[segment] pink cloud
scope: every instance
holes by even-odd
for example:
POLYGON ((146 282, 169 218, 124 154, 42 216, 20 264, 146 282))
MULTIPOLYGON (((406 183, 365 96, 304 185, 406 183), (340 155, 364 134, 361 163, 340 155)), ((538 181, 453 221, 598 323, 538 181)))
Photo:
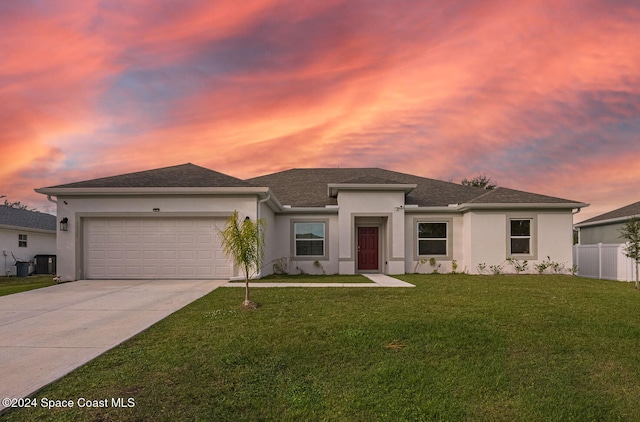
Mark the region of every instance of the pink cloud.
POLYGON ((454 181, 483 172, 512 187, 594 202, 614 203, 614 187, 629 184, 603 169, 601 162, 615 162, 640 152, 631 133, 640 125, 640 50, 640 12, 633 3, 479 2, 444 3, 440 2, 296 2, 257 0, 239 3, 189 1, 174 7, 166 3, 139 1, 119 3, 65 1, 48 10, 15 8, 0 19, 4 34, 0 47, 10 53, 0 65, 0 80, 9 105, 0 110, 1 150, 21 157, 0 172, 0 177, 20 178, 38 186, 190 161, 245 178, 291 167, 373 165, 454 181), (579 188, 581 178, 601 177, 604 188, 593 190, 579 188), (33 165, 42 178, 25 179, 21 175, 33 165))

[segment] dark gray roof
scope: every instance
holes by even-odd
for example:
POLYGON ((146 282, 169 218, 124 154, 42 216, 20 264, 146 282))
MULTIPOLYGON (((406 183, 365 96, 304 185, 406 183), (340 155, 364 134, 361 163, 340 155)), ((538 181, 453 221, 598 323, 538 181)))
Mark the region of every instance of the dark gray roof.
POLYGON ((384 183, 405 184, 414 184, 418 186, 406 195, 406 204, 422 206, 446 206, 450 204, 471 203, 515 203, 519 204, 534 203, 573 204, 577 202, 568 200, 503 188, 499 188, 492 191, 461 185, 378 168, 312 168, 308 169, 292 169, 246 180, 254 185, 270 187, 282 204, 303 207, 318 207, 337 204, 336 198, 332 198, 327 195, 327 184, 352 183, 363 183, 380 184, 384 183))
POLYGON ((140 187, 250 187, 250 184, 240 179, 202 167, 189 163, 175 166, 126 174, 83 181, 55 186, 49 188, 117 188, 140 187))
POLYGON ((383 179, 378 177, 370 176, 362 176, 364 177, 359 177, 355 179, 343 181, 339 183, 346 184, 403 184, 395 180, 383 179))
POLYGON ((8 207, 9 206, 0 205, 0 225, 4 225, 25 228, 38 229, 45 230, 56 231, 56 216, 39 212, 20 209, 8 207))
POLYGON ((600 221, 615 219, 623 219, 626 217, 630 217, 640 215, 640 201, 614 210, 591 218, 580 223, 581 225, 587 223, 592 223, 600 221))
POLYGON ((243 180, 189 163, 175 166, 54 186, 46 189, 77 188, 143 188, 232 187, 269 187, 281 204, 299 207, 321 207, 338 204, 336 198, 328 196, 328 184, 374 184, 416 185, 416 188, 407 193, 405 201, 406 205, 416 205, 425 207, 467 203, 484 204, 575 204, 577 202, 505 188, 498 188, 491 191, 433 179, 377 168, 321 168, 293 169, 243 180))
POLYGON ((498 187, 492 190, 485 190, 485 193, 467 202, 476 204, 501 203, 535 204, 540 203, 549 204, 576 203, 578 202, 565 199, 516 190, 502 187, 498 187))

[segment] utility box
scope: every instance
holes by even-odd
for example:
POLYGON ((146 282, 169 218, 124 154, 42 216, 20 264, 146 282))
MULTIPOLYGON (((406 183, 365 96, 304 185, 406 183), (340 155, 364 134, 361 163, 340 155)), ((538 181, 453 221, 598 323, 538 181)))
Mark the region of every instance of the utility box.
POLYGON ((51 274, 55 275, 57 271, 56 264, 56 255, 37 255, 34 257, 35 265, 35 274, 51 274))

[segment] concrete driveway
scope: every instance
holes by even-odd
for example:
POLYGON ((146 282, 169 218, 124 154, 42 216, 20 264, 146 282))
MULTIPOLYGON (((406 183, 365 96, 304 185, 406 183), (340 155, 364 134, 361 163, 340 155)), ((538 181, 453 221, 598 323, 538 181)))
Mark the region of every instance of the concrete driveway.
MULTIPOLYGON (((171 281, 127 280, 96 280, 71 282, 36 290, 0 297, 0 398, 23 398, 34 392, 154 324, 165 317, 226 283, 226 281, 186 280, 171 281)), ((0 410, 6 406, 0 404, 0 410)))

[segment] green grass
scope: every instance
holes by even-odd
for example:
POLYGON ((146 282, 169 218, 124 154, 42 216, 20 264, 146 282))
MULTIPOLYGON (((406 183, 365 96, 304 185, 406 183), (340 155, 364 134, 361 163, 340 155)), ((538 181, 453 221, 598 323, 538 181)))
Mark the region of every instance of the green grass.
MULTIPOLYGON (((299 275, 271 275, 258 279, 250 280, 251 283, 374 283, 371 280, 361 275, 321 275, 301 274, 299 275)), ((233 283, 244 283, 244 280, 234 280, 233 283)))
POLYGON ((637 403, 640 392, 640 297, 631 284, 560 276, 524 276, 407 275, 400 277, 417 288, 358 289, 354 288, 315 288, 257 289, 251 294, 263 306, 251 311, 240 309, 243 296, 237 289, 220 288, 34 395, 37 399, 74 399, 135 398, 135 407, 96 409, 23 409, 2 415, 6 420, 159 420, 263 420, 412 421, 428 420, 465 421, 568 421, 640 420, 637 403))
POLYGON ((53 280, 53 275, 38 275, 40 276, 24 277, 0 277, 0 296, 3 296, 21 292, 50 286, 56 284, 53 280))

